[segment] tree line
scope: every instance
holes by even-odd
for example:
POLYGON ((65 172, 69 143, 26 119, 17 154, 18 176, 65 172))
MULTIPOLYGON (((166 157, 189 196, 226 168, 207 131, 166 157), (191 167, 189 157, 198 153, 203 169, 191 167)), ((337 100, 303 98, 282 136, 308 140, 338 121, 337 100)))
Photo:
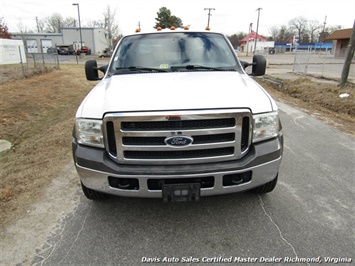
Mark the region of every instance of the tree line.
MULTIPOLYGON (((268 33, 271 35, 267 36, 263 36, 269 41, 275 41, 275 43, 290 43, 292 37, 296 37, 298 43, 312 43, 325 42, 325 38, 334 31, 342 28, 342 25, 329 26, 316 20, 310 20, 303 17, 296 17, 298 18, 291 19, 288 23, 288 25, 274 26, 270 27, 268 33)), ((239 46, 239 42, 248 34, 244 32, 238 32, 238 33, 228 36, 229 39, 233 45, 235 47, 239 46)))
MULTIPOLYGON (((310 20, 301 16, 290 20, 287 25, 274 26, 269 29, 269 36, 263 36, 269 41, 274 41, 277 43, 289 43, 291 37, 296 36, 299 43, 309 43, 324 42, 326 37, 335 30, 343 28, 339 25, 333 26, 329 26, 316 20, 310 20)), ((20 21, 17 25, 19 29, 20 33, 32 33, 36 32, 41 33, 60 33, 62 28, 79 26, 77 19, 72 17, 63 18, 62 14, 54 13, 52 15, 43 19, 36 19, 37 27, 36 31, 27 29, 20 21)), ((93 27, 98 27, 106 29, 108 33, 108 40, 111 40, 111 44, 116 42, 120 37, 118 24, 115 22, 116 10, 112 10, 110 6, 107 6, 102 15, 102 19, 90 21, 86 26, 93 27)), ((165 7, 161 7, 157 13, 156 22, 153 28, 157 28, 159 25, 162 29, 172 26, 179 28, 183 26, 182 20, 178 17, 172 14, 170 10, 165 7)), ((239 42, 249 33, 243 32, 239 32, 228 37, 235 48, 239 46, 239 42)), ((0 38, 9 38, 9 33, 6 24, 2 18, 0 21, 0 38)))
MULTIPOLYGON (((38 19, 36 16, 36 29, 29 29, 20 21, 18 22, 17 27, 20 33, 61 33, 61 29, 64 28, 79 27, 79 23, 77 19, 73 17, 68 17, 64 18, 61 14, 57 13, 53 13, 52 15, 42 19, 38 19)), ((102 15, 102 18, 97 20, 92 20, 83 27, 97 27, 105 29, 107 32, 107 41, 108 46, 112 49, 115 44, 115 40, 116 40, 120 37, 118 24, 115 22, 116 10, 112 10, 110 6, 107 6, 102 15)), ((11 35, 4 19, 0 17, 0 38, 5 38, 10 39, 11 35)))
MULTIPOLYGON (((291 37, 296 37, 299 43, 309 43, 324 42, 326 37, 334 31, 343 28, 339 25, 333 26, 326 26, 326 22, 322 23, 317 20, 311 20, 301 16, 296 18, 291 19, 288 23, 288 25, 274 26, 269 29, 269 36, 263 36, 269 41, 274 41, 277 43, 289 43, 291 37)), ((170 10, 165 7, 161 7, 157 13, 157 18, 155 18, 156 22, 154 28, 160 27, 165 28, 172 26, 178 28, 183 26, 183 22, 178 16, 172 15, 170 10)), ((249 33, 243 32, 238 32, 238 33, 228 36, 229 39, 233 45, 235 47, 239 46, 239 42, 249 33)))

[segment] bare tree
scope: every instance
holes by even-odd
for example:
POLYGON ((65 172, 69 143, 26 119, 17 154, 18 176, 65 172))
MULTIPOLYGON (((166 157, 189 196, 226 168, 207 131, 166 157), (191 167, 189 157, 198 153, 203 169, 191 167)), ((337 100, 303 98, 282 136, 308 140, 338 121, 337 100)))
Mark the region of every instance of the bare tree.
POLYGON ((25 26, 20 18, 18 22, 16 25, 18 29, 19 33, 24 34, 29 33, 33 33, 33 31, 28 29, 26 25, 25 26))
POLYGON ((53 13, 51 16, 46 18, 46 32, 53 33, 60 33, 61 31, 62 24, 63 22, 63 18, 61 14, 57 13, 53 13))
POLYGON ((316 42, 315 37, 316 32, 320 29, 322 28, 322 27, 321 23, 317 20, 312 20, 308 22, 308 29, 310 36, 310 41, 311 43, 316 42))
POLYGON ((118 36, 119 27, 118 26, 115 22, 116 8, 113 12, 110 7, 109 4, 106 8, 106 9, 103 14, 104 16, 104 28, 107 30, 108 34, 107 39, 108 43, 107 43, 111 50, 113 49, 113 39, 117 38, 118 36))
POLYGON ((93 20, 89 22, 88 25, 89 27, 100 28, 105 28, 105 22, 103 22, 99 20, 93 20))
POLYGON ((275 26, 271 27, 271 29, 270 27, 269 32, 273 40, 276 41, 278 34, 279 36, 280 31, 279 27, 275 26))
POLYGON ((45 32, 46 24, 46 20, 44 19, 39 19, 37 23, 38 31, 41 33, 45 32))
POLYGON ((322 31, 322 32, 319 33, 319 42, 324 42, 326 38, 327 37, 333 32, 336 30, 340 29, 343 27, 339 25, 335 26, 332 26, 324 27, 322 31))
POLYGON ((306 33, 308 21, 306 18, 302 17, 298 17, 289 21, 289 26, 294 29, 296 30, 299 40, 302 40, 304 34, 306 33))
POLYGON ((73 17, 68 17, 64 19, 61 24, 61 27, 77 27, 78 24, 76 24, 76 19, 73 17))
POLYGON ((327 26, 325 29, 325 31, 329 33, 329 34, 335 31, 336 30, 338 30, 344 28, 340 25, 334 25, 336 26, 332 25, 334 26, 330 25, 332 26, 327 26))
POLYGON ((279 32, 275 40, 277 42, 284 43, 288 43, 291 36, 292 37, 294 35, 294 31, 286 26, 287 25, 283 25, 279 28, 279 32))

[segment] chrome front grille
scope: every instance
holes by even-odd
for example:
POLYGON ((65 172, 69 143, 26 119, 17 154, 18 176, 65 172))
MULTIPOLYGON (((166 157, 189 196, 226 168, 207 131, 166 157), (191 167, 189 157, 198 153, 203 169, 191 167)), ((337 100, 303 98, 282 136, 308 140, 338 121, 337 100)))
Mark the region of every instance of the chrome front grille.
MULTIPOLYGON (((121 130, 136 130, 140 131, 163 130, 178 130, 189 129, 187 130, 195 129, 218 128, 231 127, 235 127, 235 118, 225 118, 223 119, 209 119, 187 120, 173 120, 159 121, 137 122, 132 121, 130 122, 121 122, 121 130)), ((168 117, 170 116, 165 116, 168 117)))
MULTIPOLYGON (((194 135, 192 136, 194 140, 193 143, 196 144, 205 144, 219 142, 223 142, 234 141, 235 139, 235 133, 229 133, 225 134, 221 134, 199 135, 194 135)), ((164 146, 166 145, 165 140, 166 137, 129 137, 123 136, 122 141, 123 145, 160 145, 164 146)))
POLYGON ((247 151, 250 144, 251 136, 251 128, 252 117, 250 111, 246 109, 219 109, 215 110, 149 112, 111 113, 105 116, 104 121, 105 140, 107 152, 112 159, 121 164, 184 164, 214 162, 233 160, 241 158, 247 151), (166 139, 173 136, 180 136, 192 138, 193 142, 189 145, 184 147, 173 147, 166 144, 166 139))

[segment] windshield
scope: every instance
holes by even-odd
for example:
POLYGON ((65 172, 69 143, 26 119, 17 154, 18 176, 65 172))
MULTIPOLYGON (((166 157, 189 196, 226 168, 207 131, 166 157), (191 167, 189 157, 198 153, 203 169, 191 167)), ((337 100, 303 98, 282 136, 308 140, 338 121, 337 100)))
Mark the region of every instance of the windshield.
POLYGON ((178 32, 168 33, 162 33, 142 34, 123 38, 113 59, 111 67, 111 72, 116 72, 122 69, 136 70, 140 68, 145 70, 149 68, 169 71, 175 69, 199 69, 199 67, 205 69, 212 68, 215 70, 221 69, 240 70, 236 57, 225 37, 221 34, 214 33, 178 32))

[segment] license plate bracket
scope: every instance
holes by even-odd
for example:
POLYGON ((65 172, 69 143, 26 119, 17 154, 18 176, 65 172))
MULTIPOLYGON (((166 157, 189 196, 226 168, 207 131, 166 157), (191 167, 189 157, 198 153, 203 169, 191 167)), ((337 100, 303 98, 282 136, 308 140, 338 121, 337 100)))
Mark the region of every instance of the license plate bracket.
POLYGON ((169 200, 172 202, 179 202, 194 201, 198 201, 200 197, 201 184, 197 183, 190 183, 188 184, 164 184, 162 187, 162 193, 164 202, 168 202, 169 200))

